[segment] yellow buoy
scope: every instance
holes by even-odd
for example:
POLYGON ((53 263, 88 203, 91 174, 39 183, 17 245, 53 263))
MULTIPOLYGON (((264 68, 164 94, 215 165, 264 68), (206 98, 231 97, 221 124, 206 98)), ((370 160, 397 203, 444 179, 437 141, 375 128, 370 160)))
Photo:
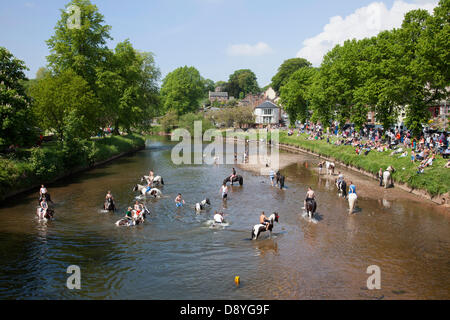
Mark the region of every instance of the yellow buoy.
POLYGON ((237 276, 235 278, 235 284, 238 286, 240 283, 240 278, 241 277, 237 276))

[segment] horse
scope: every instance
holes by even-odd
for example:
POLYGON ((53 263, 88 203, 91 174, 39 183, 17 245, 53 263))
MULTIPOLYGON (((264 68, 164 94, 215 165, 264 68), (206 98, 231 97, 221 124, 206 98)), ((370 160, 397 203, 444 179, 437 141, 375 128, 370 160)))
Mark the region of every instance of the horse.
POLYGON ((133 192, 138 191, 144 196, 149 195, 153 196, 155 198, 160 198, 162 194, 162 193, 159 189, 155 188, 153 188, 147 192, 146 193, 147 187, 142 185, 138 184, 134 186, 133 191, 133 192))
MULTIPOLYGON (((266 231, 266 226, 262 224, 258 224, 254 226, 252 230, 251 237, 252 240, 257 240, 259 236, 261 233, 266 231)), ((274 224, 274 222, 278 222, 279 216, 277 212, 274 212, 269 218, 269 226, 268 230, 270 233, 270 238, 272 235, 272 231, 274 224)))
POLYGON ((392 175, 395 171, 394 167, 390 166, 389 166, 383 174, 383 181, 385 189, 386 189, 392 185, 393 185, 393 182, 392 175))
POLYGON ((336 186, 339 192, 339 196, 342 197, 346 198, 347 196, 347 185, 345 181, 346 180, 340 180, 336 179, 336 186))
POLYGON ((309 218, 311 219, 313 218, 316 211, 317 205, 316 201, 313 199, 309 199, 306 201, 306 205, 305 209, 307 213, 309 218))
MULTIPOLYGON (((164 181, 162 177, 160 176, 155 176, 153 180, 153 186, 162 186, 164 185, 164 181)), ((141 182, 145 182, 149 183, 149 176, 144 176, 141 178, 141 182)))
POLYGON ((276 177, 276 185, 279 186, 280 189, 283 189, 284 187, 285 177, 278 171, 277 170, 276 177))
POLYGON ((356 193, 352 193, 348 195, 349 209, 349 213, 352 214, 354 210, 356 204, 357 198, 357 197, 356 193))
POLYGON ((149 210, 145 207, 144 206, 144 211, 143 209, 142 215, 135 219, 130 217, 126 216, 122 218, 115 223, 116 226, 127 226, 125 227, 135 226, 141 224, 143 224, 145 221, 147 214, 150 214, 149 210))
POLYGON ((54 215, 54 210, 49 208, 48 208, 45 210, 41 209, 43 208, 38 207, 36 213, 40 221, 41 220, 48 221, 53 219, 54 215))
POLYGON ((327 172, 327 175, 334 175, 335 164, 332 162, 326 161, 325 164, 327 172))
POLYGON ((105 200, 104 206, 104 210, 111 211, 115 211, 116 207, 115 209, 115 204, 112 198, 109 198, 105 200))
POLYGON ((46 202, 50 202, 53 203, 53 200, 52 202, 51 197, 49 193, 45 193, 39 196, 39 202, 40 204, 45 197, 46 202))
POLYGON ((200 202, 201 203, 196 203, 195 207, 197 212, 199 212, 205 209, 206 209, 206 207, 211 205, 209 198, 206 198, 206 199, 200 202))
POLYGON ((227 184, 229 182, 233 182, 231 183, 238 182, 239 182, 240 187, 241 186, 243 185, 243 177, 240 175, 236 175, 233 179, 233 181, 230 181, 231 176, 228 176, 228 177, 224 179, 223 184, 227 184))

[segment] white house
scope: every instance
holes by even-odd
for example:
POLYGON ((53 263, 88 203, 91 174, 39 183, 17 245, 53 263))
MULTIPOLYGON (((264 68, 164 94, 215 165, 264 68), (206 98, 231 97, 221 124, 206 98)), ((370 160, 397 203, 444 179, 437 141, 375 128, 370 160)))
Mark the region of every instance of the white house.
POLYGON ((264 125, 269 124, 279 124, 281 117, 280 107, 270 101, 266 101, 261 104, 255 108, 254 112, 255 116, 255 120, 256 124, 264 125))

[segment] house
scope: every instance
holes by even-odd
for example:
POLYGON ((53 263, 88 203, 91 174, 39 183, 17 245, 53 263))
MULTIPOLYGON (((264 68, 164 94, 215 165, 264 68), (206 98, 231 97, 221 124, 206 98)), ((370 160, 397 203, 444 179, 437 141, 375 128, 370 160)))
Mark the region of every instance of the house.
POLYGON ((215 101, 223 102, 227 102, 229 97, 228 96, 228 92, 223 92, 217 91, 211 92, 213 91, 209 91, 209 100, 211 103, 215 101))
POLYGON ((275 124, 279 124, 281 119, 281 111, 279 106, 268 100, 266 100, 266 101, 257 106, 254 111, 255 117, 255 123, 259 125, 275 124))

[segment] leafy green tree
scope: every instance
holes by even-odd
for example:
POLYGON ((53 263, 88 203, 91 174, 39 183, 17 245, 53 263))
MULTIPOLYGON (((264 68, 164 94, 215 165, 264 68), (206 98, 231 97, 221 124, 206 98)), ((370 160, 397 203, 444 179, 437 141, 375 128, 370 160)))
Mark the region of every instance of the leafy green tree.
POLYGON ((4 145, 17 144, 22 145, 28 142, 36 137, 32 134, 33 119, 31 116, 30 102, 22 82, 27 80, 23 71, 27 69, 23 61, 16 58, 5 47, 0 47, 0 138, 0 145, 4 145))
POLYGON ((61 141, 68 137, 65 136, 65 128, 70 125, 71 119, 77 118, 77 134, 79 138, 88 138, 97 131, 97 121, 99 109, 99 102, 97 98, 87 82, 73 71, 67 70, 57 75, 47 74, 31 88, 32 97, 34 101, 33 108, 34 114, 41 128, 46 130, 55 131, 61 141))
POLYGON ((93 5, 89 0, 71 0, 61 12, 61 18, 57 23, 55 29, 55 33, 47 42, 51 54, 47 58, 49 64, 49 68, 55 73, 60 73, 69 69, 73 70, 77 74, 86 80, 92 88, 94 88, 96 79, 96 69, 104 64, 105 60, 109 53, 106 43, 112 39, 109 33, 111 28, 109 25, 104 24, 104 17, 99 12, 97 6, 93 5), (73 27, 69 28, 68 22, 74 12, 68 12, 69 6, 76 6, 80 9, 81 19, 80 27, 73 27))
POLYGON ((145 121, 158 114, 159 100, 157 82, 160 76, 160 72, 155 66, 152 53, 143 53, 136 51, 128 40, 117 44, 115 51, 111 55, 105 67, 97 69, 97 78, 96 85, 98 88, 98 95, 102 103, 101 122, 103 126, 109 125, 113 125, 117 135, 120 127, 128 131, 133 127, 143 125, 145 121))
POLYGON ((309 111, 308 107, 309 103, 309 89, 312 84, 316 72, 316 69, 308 67, 309 68, 302 68, 293 73, 288 82, 281 89, 281 103, 283 107, 288 114, 291 122, 298 120, 305 122, 309 117, 309 111))
POLYGON ((279 95, 280 93, 281 87, 287 83, 294 72, 302 68, 307 67, 311 67, 312 65, 310 62, 303 58, 293 58, 284 61, 282 65, 280 66, 276 75, 272 78, 272 82, 271 86, 279 95))
POLYGON ((215 91, 215 84, 213 80, 209 79, 203 79, 204 85, 204 95, 205 97, 209 97, 209 93, 210 91, 213 92, 215 91))
POLYGON ((231 76, 230 74, 229 80, 227 84, 227 91, 230 96, 241 99, 245 97, 249 93, 255 94, 260 93, 260 89, 258 85, 256 76, 251 70, 247 69, 236 70, 231 76))
POLYGON ((191 112, 195 112, 199 107, 199 103, 204 93, 204 84, 198 70, 193 67, 184 66, 176 69, 167 75, 163 81, 161 89, 161 95, 163 110, 166 112, 173 110, 179 115, 191 112))

